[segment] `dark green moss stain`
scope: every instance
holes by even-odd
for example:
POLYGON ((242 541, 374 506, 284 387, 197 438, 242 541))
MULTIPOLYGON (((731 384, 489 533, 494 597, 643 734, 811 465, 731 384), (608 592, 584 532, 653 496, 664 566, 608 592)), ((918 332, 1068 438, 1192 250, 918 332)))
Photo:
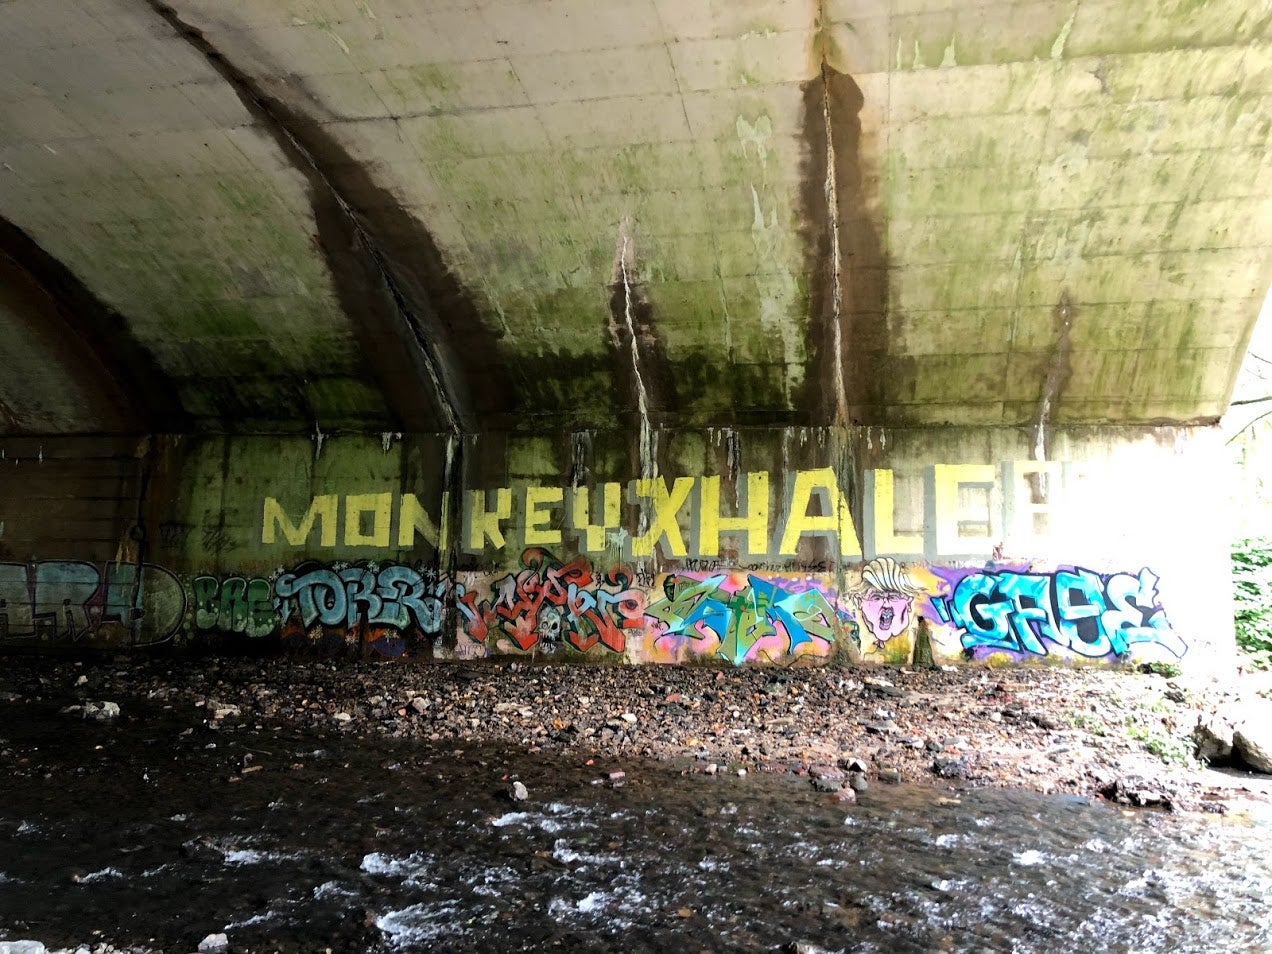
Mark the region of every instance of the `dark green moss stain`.
POLYGON ((867 206, 862 184, 868 178, 863 167, 861 113, 865 96, 852 77, 823 64, 821 74, 803 86, 803 136, 808 146, 801 170, 800 230, 810 278, 808 364, 802 404, 813 424, 835 423, 838 414, 835 378, 842 372, 848 424, 883 424, 886 390, 879 369, 887 353, 889 316, 887 262, 878 229, 867 206), (831 214, 838 218, 841 294, 840 321, 840 354, 835 353, 834 281, 835 267, 831 214), (828 174, 827 109, 835 164, 835 209, 831 209, 827 186, 828 174))
MULTIPOLYGON (((316 242, 326 259, 340 300, 355 329, 368 376, 377 382, 394 416, 388 426, 416 431, 469 431, 511 414, 514 406, 496 336, 489 331, 469 293, 450 272, 431 233, 403 209, 392 192, 375 184, 370 174, 318 122, 266 93, 254 79, 235 66, 199 31, 158 0, 147 0, 153 11, 213 67, 308 182, 318 231, 316 242)), ((296 77, 289 77, 287 85, 311 102, 318 101, 296 77)))
MULTIPOLYGON (((34 322, 37 338, 54 343, 66 371, 101 399, 93 414, 110 432, 138 434, 156 431, 182 432, 188 429, 190 421, 172 381, 166 376, 149 351, 137 340, 125 318, 98 298, 69 269, 40 246, 22 229, 0 216, 0 286, 14 294, 20 307, 9 310, 21 320, 34 322)), ((13 430, 25 429, 11 411, 4 422, 13 430)))

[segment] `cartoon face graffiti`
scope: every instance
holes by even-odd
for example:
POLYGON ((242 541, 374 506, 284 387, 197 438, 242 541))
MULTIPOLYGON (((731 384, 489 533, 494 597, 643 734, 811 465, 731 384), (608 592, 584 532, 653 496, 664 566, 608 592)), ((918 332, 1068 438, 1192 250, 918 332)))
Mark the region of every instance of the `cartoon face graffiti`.
POLYGON ((853 595, 866 629, 873 638, 873 643, 863 647, 864 652, 879 650, 885 642, 905 632, 910 625, 912 600, 918 591, 905 569, 892 559, 885 557, 870 561, 862 570, 862 585, 853 595))
POLYGON ((871 586, 861 598, 860 607, 867 627, 877 641, 883 642, 901 633, 908 627, 911 602, 911 598, 901 593, 877 590, 871 586))

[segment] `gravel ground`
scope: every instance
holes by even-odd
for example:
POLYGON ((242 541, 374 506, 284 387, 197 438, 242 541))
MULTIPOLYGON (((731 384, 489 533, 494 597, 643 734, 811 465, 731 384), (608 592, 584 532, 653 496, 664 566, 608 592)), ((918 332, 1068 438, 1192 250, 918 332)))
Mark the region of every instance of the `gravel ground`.
POLYGON ((367 737, 409 737, 432 743, 486 741, 548 753, 567 750, 610 758, 641 757, 667 761, 684 772, 779 772, 810 776, 810 783, 830 791, 845 783, 928 782, 949 786, 996 786, 1107 797, 1128 804, 1223 812, 1247 798, 1268 798, 1272 777, 1234 770, 1214 771, 1196 761, 1191 735, 1199 720, 1266 689, 1247 678, 1223 682, 1145 673, 1048 668, 925 670, 858 668, 737 669, 499 664, 363 664, 281 659, 256 660, 224 658, 71 660, 9 656, 0 667, 0 725, 26 702, 63 704, 65 718, 110 718, 109 701, 126 711, 134 700, 145 699, 222 732, 255 731, 290 725, 367 737))

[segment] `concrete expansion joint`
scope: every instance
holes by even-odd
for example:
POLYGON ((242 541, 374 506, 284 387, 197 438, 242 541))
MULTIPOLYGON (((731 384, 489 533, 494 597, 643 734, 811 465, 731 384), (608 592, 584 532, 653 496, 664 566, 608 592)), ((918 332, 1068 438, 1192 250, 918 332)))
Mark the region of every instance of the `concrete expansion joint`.
POLYGON ((238 67, 210 41, 204 32, 186 22, 174 8, 160 0, 142 1, 181 38, 203 56, 223 79, 230 85, 246 109, 258 119, 314 189, 328 194, 353 231, 354 238, 382 280, 397 313, 417 346, 448 431, 457 435, 473 429, 465 426, 457 402, 442 373, 439 359, 428 339, 421 331, 420 322, 380 248, 312 151, 294 133, 287 120, 254 80, 238 67))
POLYGON ((836 162, 831 111, 831 88, 829 80, 829 69, 823 49, 821 66, 823 119, 825 128, 826 150, 826 174, 824 190, 831 236, 831 275, 832 279, 831 320, 833 367, 836 407, 836 424, 846 426, 848 413, 844 372, 842 316, 842 274, 838 185, 836 177, 836 162))

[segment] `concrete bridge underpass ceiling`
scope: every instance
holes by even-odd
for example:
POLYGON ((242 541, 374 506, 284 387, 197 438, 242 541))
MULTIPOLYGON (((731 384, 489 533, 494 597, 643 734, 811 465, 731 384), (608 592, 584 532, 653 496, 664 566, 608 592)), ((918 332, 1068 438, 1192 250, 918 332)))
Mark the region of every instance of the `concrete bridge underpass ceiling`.
POLYGON ((851 422, 876 424, 1196 421, 1222 414, 1272 271, 1272 44, 1269 0, 1028 0, 1012 3, 965 0, 318 0, 0 0, 0 432, 53 433, 212 430, 449 430, 851 422))

